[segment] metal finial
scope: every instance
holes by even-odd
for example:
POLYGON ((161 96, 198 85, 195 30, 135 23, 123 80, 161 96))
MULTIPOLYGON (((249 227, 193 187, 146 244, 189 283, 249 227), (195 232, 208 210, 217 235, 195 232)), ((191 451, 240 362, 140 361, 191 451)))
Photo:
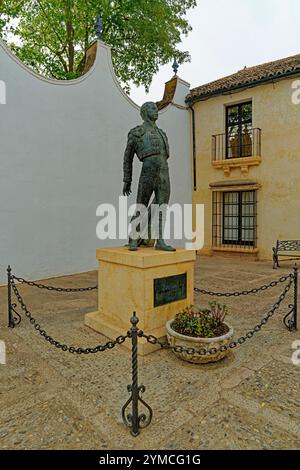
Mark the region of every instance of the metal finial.
POLYGON ((177 75, 178 69, 179 69, 179 65, 175 57, 174 60, 172 67, 175 75, 177 75))
POLYGON ((97 15, 96 28, 96 36, 99 40, 101 38, 102 32, 102 24, 100 15, 97 15))
POLYGON ((136 326, 139 321, 139 319, 136 314, 136 312, 133 312, 133 314, 130 320, 131 324, 134 326, 136 326))

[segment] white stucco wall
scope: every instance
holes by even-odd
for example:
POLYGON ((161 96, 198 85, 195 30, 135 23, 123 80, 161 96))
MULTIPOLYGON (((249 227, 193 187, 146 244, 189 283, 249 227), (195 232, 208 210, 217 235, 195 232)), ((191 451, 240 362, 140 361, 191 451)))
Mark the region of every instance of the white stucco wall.
MULTIPOLYGON (((22 64, 0 40, 0 79, 6 88, 6 104, 0 104, 0 153, 1 157, 0 188, 0 283, 5 283, 5 268, 10 263, 16 274, 35 279, 90 270, 96 267, 95 249, 100 246, 125 244, 125 240, 99 242, 96 236, 96 208, 101 202, 116 204, 122 189, 122 163, 128 130, 140 123, 139 107, 124 94, 117 81, 112 66, 109 47, 98 40, 96 60, 91 70, 80 79, 69 81, 59 81, 49 80, 34 73, 22 64)), ((170 169, 172 189, 172 202, 191 203, 191 159, 190 118, 189 111, 170 105, 160 113, 158 125, 167 132, 171 148, 170 169)), ((178 104, 184 104, 182 97, 188 92, 188 84, 179 80, 178 104)), ((135 159, 135 181, 137 181, 141 164, 135 159)), ((136 192, 136 182, 129 202, 134 203, 136 192)))

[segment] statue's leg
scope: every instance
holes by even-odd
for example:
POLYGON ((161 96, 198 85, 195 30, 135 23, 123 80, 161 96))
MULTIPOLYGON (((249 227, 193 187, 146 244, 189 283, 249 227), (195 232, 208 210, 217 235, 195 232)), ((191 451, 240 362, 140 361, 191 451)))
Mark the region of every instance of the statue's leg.
MULTIPOLYGON (((144 161, 143 166, 141 172, 139 181, 138 188, 136 203, 145 206, 145 212, 147 208, 151 197, 153 192, 154 184, 153 179, 154 181, 154 176, 153 172, 149 172, 147 164, 146 166, 144 161)), ((140 243, 141 245, 141 239, 134 240, 130 236, 129 241, 129 248, 131 251, 135 251, 140 243)), ((130 222, 132 222, 138 217, 140 217, 141 213, 138 209, 132 217, 130 222)), ((138 233, 140 230, 140 225, 137 225, 136 230, 138 233)))
POLYGON ((140 245, 146 247, 153 247, 155 243, 155 237, 153 233, 152 235, 152 224, 151 226, 152 220, 152 208, 157 204, 155 194, 153 198, 147 208, 147 214, 148 212, 147 218, 148 230, 147 237, 143 236, 139 241, 138 243, 139 247, 140 245))
POLYGON ((155 194, 157 201, 158 205, 166 204, 166 206, 169 202, 170 196, 170 185, 169 170, 167 166, 162 168, 161 167, 159 175, 157 179, 157 183, 155 187, 155 194))
POLYGON ((177 250, 170 245, 167 245, 164 240, 163 233, 165 224, 166 214, 166 209, 169 202, 170 196, 170 185, 169 170, 167 166, 161 168, 159 176, 155 190, 155 195, 159 206, 162 206, 162 210, 159 210, 159 237, 156 244, 156 249, 166 251, 175 251, 177 250))

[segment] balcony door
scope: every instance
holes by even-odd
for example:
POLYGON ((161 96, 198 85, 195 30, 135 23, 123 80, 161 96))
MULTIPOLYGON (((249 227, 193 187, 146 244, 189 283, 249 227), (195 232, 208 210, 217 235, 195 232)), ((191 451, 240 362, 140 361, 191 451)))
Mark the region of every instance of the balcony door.
POLYGON ((248 102, 226 107, 226 158, 236 158, 252 156, 252 147, 253 143, 252 128, 252 102, 248 102))

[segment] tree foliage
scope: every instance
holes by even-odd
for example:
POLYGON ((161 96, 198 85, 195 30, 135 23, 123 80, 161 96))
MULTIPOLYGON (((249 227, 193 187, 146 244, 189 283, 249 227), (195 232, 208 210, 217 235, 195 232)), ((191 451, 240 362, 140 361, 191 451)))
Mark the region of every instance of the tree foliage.
POLYGON ((187 35, 191 28, 186 18, 186 11, 196 5, 196 0, 28 0, 0 0, 0 33, 21 60, 38 72, 57 79, 72 79, 81 75, 84 67, 86 49, 95 37, 95 23, 97 14, 101 14, 102 28, 102 40, 112 46, 112 56, 116 73, 126 87, 131 81, 138 86, 143 85, 148 88, 154 75, 158 70, 159 66, 168 63, 175 55, 179 63, 189 60, 189 54, 178 49, 182 35, 187 35))

